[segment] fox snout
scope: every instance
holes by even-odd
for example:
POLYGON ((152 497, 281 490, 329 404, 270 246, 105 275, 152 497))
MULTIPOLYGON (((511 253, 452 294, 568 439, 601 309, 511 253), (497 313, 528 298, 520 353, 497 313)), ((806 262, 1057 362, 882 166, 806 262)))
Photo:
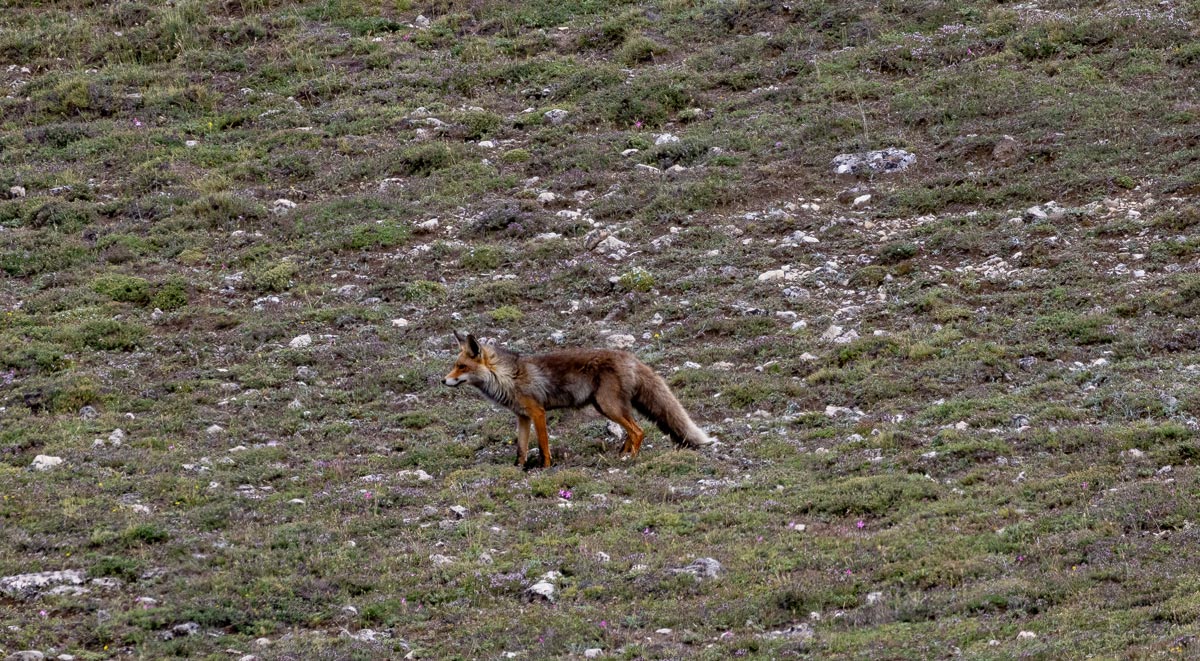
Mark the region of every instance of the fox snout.
POLYGON ((461 384, 466 381, 466 377, 460 377, 448 376, 444 378, 443 382, 446 386, 455 387, 461 384))

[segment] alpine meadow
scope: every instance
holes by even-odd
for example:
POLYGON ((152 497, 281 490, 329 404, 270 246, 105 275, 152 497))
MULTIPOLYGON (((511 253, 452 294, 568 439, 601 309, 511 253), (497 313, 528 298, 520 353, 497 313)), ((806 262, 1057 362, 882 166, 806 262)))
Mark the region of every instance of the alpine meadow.
POLYGON ((0 659, 684 659, 1199 658, 1200 638, 1200 0, 962 0, 0 0, 0 659), (621 373, 620 390, 587 390, 598 360, 621 373))

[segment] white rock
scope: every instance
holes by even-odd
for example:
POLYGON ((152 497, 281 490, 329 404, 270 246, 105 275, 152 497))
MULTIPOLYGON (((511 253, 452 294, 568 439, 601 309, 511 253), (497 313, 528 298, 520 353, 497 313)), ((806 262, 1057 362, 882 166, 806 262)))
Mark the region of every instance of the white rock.
POLYGON ((1020 640, 1037 639, 1037 634, 1031 631, 1022 631, 1017 634, 1017 639, 1020 640))
POLYGON ((14 597, 29 596, 43 589, 56 585, 79 585, 84 583, 85 575, 83 570, 70 570, 52 571, 14 575, 0 578, 0 594, 4 594, 14 597))
POLYGON ((397 473, 397 477, 401 479, 415 478, 416 480, 421 482, 430 481, 433 479, 431 475, 421 469, 417 469, 413 470, 402 470, 397 473))
POLYGON ((453 557, 440 554, 434 554, 428 557, 435 567, 444 567, 452 564, 456 561, 453 557))
POLYGON ((214 424, 205 429, 206 433, 210 436, 214 436, 224 432, 224 428, 216 424, 214 424))
POLYGON ((859 338, 859 333, 855 330, 852 329, 837 337, 832 341, 837 344, 847 344, 859 338))
POLYGON ((542 193, 538 195, 537 199, 539 203, 546 204, 555 202, 559 198, 555 193, 547 191, 542 193))
POLYGON ((568 111, 561 109, 553 109, 544 113, 544 117, 550 124, 557 125, 561 125, 569 115, 568 111))
POLYGON ((274 201, 272 207, 272 212, 276 214, 284 214, 296 208, 298 206, 295 202, 285 198, 279 198, 274 201))
POLYGON ((597 551, 594 555, 595 559, 600 562, 605 563, 609 562, 611 559, 610 555, 602 551, 597 551))
POLYGON ((12 197, 17 198, 21 198, 26 197, 26 190, 24 186, 15 185, 10 187, 9 192, 12 197))
POLYGON ((630 148, 622 151, 621 155, 627 157, 636 154, 640 152, 640 150, 635 148, 630 148))
POLYGON ((854 198, 852 205, 856 207, 864 205, 872 199, 872 196, 869 194, 864 194, 854 198))
POLYGON ((626 350, 634 346, 636 340, 633 335, 625 334, 614 334, 606 337, 606 342, 607 346, 613 349, 626 350))
POLYGON ((184 143, 186 147, 190 148, 194 148, 198 146, 199 142, 196 140, 188 140, 184 143))
POLYGON ((603 252, 614 252, 630 248, 630 244, 610 235, 597 243, 595 247, 603 252))
POLYGON ((467 508, 460 505, 450 506, 449 510, 453 513, 459 518, 466 518, 469 512, 467 508))
POLYGON ((883 593, 878 591, 869 593, 866 597, 866 604, 871 605, 875 604, 881 601, 883 597, 883 593))
POLYGON ((31 467, 35 470, 42 471, 46 471, 62 464, 64 461, 61 457, 45 455, 37 455, 31 464, 31 467))
POLYGON ((648 174, 661 175, 662 171, 658 168, 652 165, 641 163, 635 164, 635 170, 638 170, 648 174))
POLYGON ((289 343, 289 347, 296 349, 306 348, 312 344, 313 340, 311 334, 302 334, 292 339, 289 343))
POLYGON ((604 651, 600 648, 589 648, 584 650, 584 657, 589 659, 594 658, 598 658, 604 651))
POLYGON ((428 29, 431 25, 431 20, 423 15, 418 15, 414 21, 414 25, 418 28, 423 29, 428 29))
POLYGON ((1145 452, 1141 450, 1136 448, 1132 448, 1124 452, 1123 454, 1132 459, 1140 459, 1145 456, 1145 452))
POLYGON ((673 630, 669 628, 660 628, 655 631, 656 634, 663 635, 669 635, 673 633, 673 630))
POLYGON ((527 600, 531 601, 537 599, 542 599, 552 602, 555 600, 555 593, 556 589, 553 583, 545 580, 540 580, 527 588, 524 593, 527 600))
POLYGON ((415 227, 423 232, 431 232, 435 230, 439 227, 439 221, 436 217, 432 219, 426 220, 416 224, 415 227))
POLYGON ((818 356, 812 354, 808 352, 805 352, 799 356, 800 360, 807 361, 811 361, 818 360, 818 356))
POLYGON ((761 282, 766 282, 783 279, 786 277, 786 271, 779 269, 771 270, 760 274, 756 279, 761 282))
POLYGON ((404 318, 397 318, 391 320, 391 325, 395 328, 403 328, 409 326, 409 321, 404 318))
POLYGON ((843 329, 841 326, 836 325, 832 325, 822 334, 821 339, 827 341, 832 341, 842 335, 843 329))
POLYGON ((657 146, 668 144, 678 143, 681 139, 679 137, 669 133, 665 133, 656 137, 655 144, 657 146))
POLYGON ((485 149, 492 149, 496 147, 495 141, 488 140, 478 142, 478 146, 485 149))

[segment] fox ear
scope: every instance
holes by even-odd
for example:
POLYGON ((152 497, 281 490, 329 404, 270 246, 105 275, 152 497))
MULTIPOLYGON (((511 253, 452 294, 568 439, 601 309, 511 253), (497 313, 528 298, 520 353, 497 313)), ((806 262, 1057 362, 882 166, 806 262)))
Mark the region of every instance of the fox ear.
POLYGON ((470 356, 473 358, 479 357, 481 353, 481 347, 473 334, 467 334, 466 348, 470 356))
POLYGON ((466 349, 466 340, 461 336, 457 330, 453 330, 453 335, 455 340, 460 347, 460 348, 466 349))

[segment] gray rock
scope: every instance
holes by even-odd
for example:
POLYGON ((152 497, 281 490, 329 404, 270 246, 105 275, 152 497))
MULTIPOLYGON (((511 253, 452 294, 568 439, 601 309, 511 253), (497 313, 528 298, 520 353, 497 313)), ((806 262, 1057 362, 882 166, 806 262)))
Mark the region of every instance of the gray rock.
POLYGON ((334 290, 337 295, 342 298, 354 300, 362 298, 363 292, 359 286, 351 284, 347 284, 339 287, 334 290))
POLYGON ((195 622, 188 622, 173 626, 171 632, 178 635, 185 635, 189 636, 196 635, 200 632, 200 625, 195 622))
POLYGON ((289 346, 294 349, 298 349, 305 348, 311 345, 313 341, 311 334, 302 334, 294 338, 289 342, 289 346))
POLYGON ((690 574, 699 578, 718 578, 722 570, 722 566, 716 559, 705 557, 696 560, 687 566, 669 569, 672 573, 681 574, 690 574))
POLYGON ((456 505, 449 508, 451 512, 455 514, 459 518, 466 518, 469 512, 468 508, 460 505, 456 505))
POLYGON ((272 213, 279 215, 286 214, 297 207, 297 203, 285 198, 279 198, 274 201, 272 207, 272 213))
POLYGON ((15 185, 10 187, 9 192, 10 196, 14 198, 21 198, 26 197, 26 190, 24 186, 15 185))
POLYGON ((762 634, 762 637, 768 639, 781 639, 804 642, 811 640, 814 636, 814 631, 810 624, 804 623, 798 623, 781 630, 776 630, 762 634))
POLYGON ((544 117, 550 124, 557 125, 562 124, 569 115, 568 111, 560 109, 553 109, 544 113, 544 117))
POLYGON ((418 28, 423 29, 428 29, 431 25, 431 20, 423 15, 418 15, 414 21, 414 25, 418 28))
POLYGON ((644 173, 642 174, 657 175, 661 175, 664 173, 660 169, 652 165, 641 163, 635 164, 635 170, 644 173))
POLYGON ((6 661, 42 661, 46 658, 43 652, 35 650, 25 650, 16 652, 6 657, 6 661))
POLYGON ((833 159, 832 163, 835 174, 862 174, 871 173, 882 174, 903 171, 916 163, 916 155, 904 150, 892 147, 881 150, 851 154, 840 154, 833 159))
POLYGON ((655 145, 658 146, 669 144, 678 143, 682 140, 677 136, 670 133, 665 133, 658 136, 655 141, 655 145))
POLYGON ((99 412, 92 405, 86 405, 79 410, 79 418, 86 420, 92 420, 99 417, 99 412))

